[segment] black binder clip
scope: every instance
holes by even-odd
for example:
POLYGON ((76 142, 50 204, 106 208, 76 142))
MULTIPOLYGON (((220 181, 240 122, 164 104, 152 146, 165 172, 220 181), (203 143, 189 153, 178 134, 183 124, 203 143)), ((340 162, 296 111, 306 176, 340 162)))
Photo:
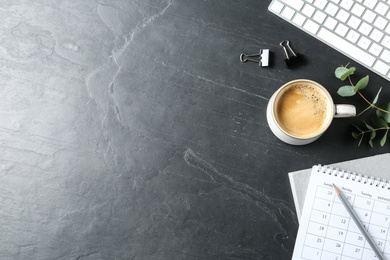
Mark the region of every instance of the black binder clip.
POLYGON ((286 56, 286 59, 284 59, 285 62, 288 67, 294 67, 299 64, 303 63, 303 56, 299 53, 295 53, 290 46, 288 40, 283 40, 285 41, 280 42, 280 46, 282 46, 286 56), (287 49, 291 52, 292 56, 290 58, 287 51, 287 49), (283 45, 285 43, 286 47, 287 45, 287 48, 283 45))
POLYGON ((269 58, 270 54, 269 49, 260 49, 260 50, 259 54, 254 54, 248 55, 244 53, 243 52, 240 56, 240 61, 243 62, 250 61, 255 62, 260 64, 258 65, 264 67, 269 66, 269 58), (248 57, 260 57, 259 60, 245 58, 248 57))

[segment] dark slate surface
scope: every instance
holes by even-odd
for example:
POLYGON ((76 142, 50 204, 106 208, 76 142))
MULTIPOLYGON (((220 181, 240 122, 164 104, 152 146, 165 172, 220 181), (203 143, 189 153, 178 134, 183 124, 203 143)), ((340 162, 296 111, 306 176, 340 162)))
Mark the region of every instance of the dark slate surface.
MULTIPOLYGON (((81 260, 124 259, 287 259, 291 257, 298 226, 287 173, 320 163, 325 164, 388 152, 390 146, 371 148, 365 142, 360 149, 350 135, 352 119, 334 121, 330 129, 316 143, 302 147, 289 146, 277 140, 269 130, 265 115, 266 105, 273 92, 285 82, 299 78, 316 80, 327 87, 336 101, 358 104, 359 109, 366 107, 358 96, 348 100, 337 97, 336 90, 343 84, 334 78, 333 71, 339 65, 349 63, 349 59, 274 16, 267 9, 269 1, 239 0, 213 1, 165 0, 27 1, 27 0, 0 2, 0 52, 1 56, 0 91, 0 259, 77 259, 81 260), (294 70, 285 69, 280 41, 289 39, 294 50, 305 55, 307 63, 294 70), (271 68, 261 68, 256 63, 239 63, 240 52, 257 53, 263 47, 272 51, 271 68)), ((383 86, 382 98, 390 95, 389 82, 371 73, 358 64, 351 63, 357 67, 359 77, 370 73, 370 86, 364 93, 372 100, 379 87, 383 86)))

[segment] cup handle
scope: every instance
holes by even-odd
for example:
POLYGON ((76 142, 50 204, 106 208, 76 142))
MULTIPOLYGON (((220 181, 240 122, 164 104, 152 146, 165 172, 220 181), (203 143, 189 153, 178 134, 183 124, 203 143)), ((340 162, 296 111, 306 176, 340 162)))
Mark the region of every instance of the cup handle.
POLYGON ((335 112, 334 117, 337 118, 348 117, 352 117, 356 116, 356 110, 355 106, 346 104, 335 104, 335 112))

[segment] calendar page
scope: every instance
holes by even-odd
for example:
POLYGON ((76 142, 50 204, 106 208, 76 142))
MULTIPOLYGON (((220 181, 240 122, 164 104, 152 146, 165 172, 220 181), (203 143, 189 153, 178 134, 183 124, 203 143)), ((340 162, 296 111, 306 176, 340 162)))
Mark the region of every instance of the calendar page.
POLYGON ((357 174, 342 171, 323 166, 313 166, 312 171, 301 219, 292 259, 296 260, 301 259, 314 260, 318 259, 327 260, 354 260, 358 259, 371 260, 378 260, 375 254, 337 196, 332 184, 336 185, 345 196, 368 232, 386 259, 390 260, 390 237, 389 233, 390 217, 390 192, 388 182, 357 174))

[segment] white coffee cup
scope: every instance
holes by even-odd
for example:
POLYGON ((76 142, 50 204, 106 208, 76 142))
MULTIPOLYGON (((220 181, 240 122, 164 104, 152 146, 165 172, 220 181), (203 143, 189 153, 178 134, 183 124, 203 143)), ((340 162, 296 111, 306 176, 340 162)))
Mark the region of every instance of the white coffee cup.
POLYGON ((316 82, 304 79, 297 79, 289 82, 285 84, 274 93, 269 101, 267 108, 267 118, 268 124, 272 132, 281 140, 286 143, 293 145, 303 145, 308 144, 318 139, 328 128, 335 117, 352 117, 356 115, 356 108, 352 105, 339 104, 335 105, 330 94, 323 86, 316 82))

